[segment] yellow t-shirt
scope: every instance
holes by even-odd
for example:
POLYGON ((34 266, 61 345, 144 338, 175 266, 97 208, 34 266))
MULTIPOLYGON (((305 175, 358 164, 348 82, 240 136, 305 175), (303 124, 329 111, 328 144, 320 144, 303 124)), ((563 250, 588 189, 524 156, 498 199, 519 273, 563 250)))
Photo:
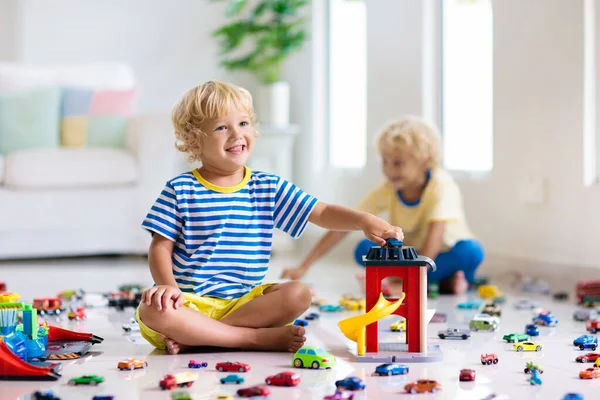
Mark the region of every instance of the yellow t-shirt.
POLYGON ((442 169, 437 169, 432 171, 428 182, 419 201, 414 203, 408 203, 402 200, 399 194, 388 181, 371 191, 360 203, 357 209, 377 215, 385 212, 389 213, 389 223, 402 229, 404 233, 404 244, 419 249, 423 248, 428 232, 429 224, 433 221, 446 221, 442 251, 446 251, 453 247, 457 241, 474 238, 467 224, 462 203, 462 197, 458 186, 450 174, 442 169))

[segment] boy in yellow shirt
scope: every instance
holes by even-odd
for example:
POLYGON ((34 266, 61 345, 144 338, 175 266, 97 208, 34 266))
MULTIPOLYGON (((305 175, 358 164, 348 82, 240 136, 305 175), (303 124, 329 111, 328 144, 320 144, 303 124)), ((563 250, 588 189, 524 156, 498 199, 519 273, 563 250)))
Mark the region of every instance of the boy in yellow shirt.
MULTIPOLYGON (((459 187, 449 173, 441 168, 441 137, 437 129, 420 118, 404 117, 385 126, 378 139, 377 145, 386 181, 368 194, 359 204, 358 209, 375 215, 387 212, 389 224, 402 227, 405 236, 404 245, 415 247, 420 254, 435 260, 437 271, 428 273, 428 281, 440 283, 440 290, 448 293, 465 293, 469 283, 474 283, 476 270, 483 260, 484 254, 482 245, 474 236, 468 226, 462 206, 462 199, 459 187)), ((284 270, 282 278, 300 279, 312 265, 345 237, 347 232, 328 231, 298 267, 284 270)), ((363 238, 358 244, 355 251, 356 263, 363 265, 362 258, 375 243, 363 238)))

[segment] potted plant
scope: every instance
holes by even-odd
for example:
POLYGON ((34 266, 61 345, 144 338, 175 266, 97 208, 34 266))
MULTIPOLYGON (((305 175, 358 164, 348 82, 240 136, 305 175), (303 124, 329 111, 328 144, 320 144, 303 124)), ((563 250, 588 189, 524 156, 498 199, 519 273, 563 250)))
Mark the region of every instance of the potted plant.
POLYGON ((229 70, 244 70, 250 72, 259 82, 256 105, 262 124, 289 125, 290 92, 289 83, 282 80, 283 65, 290 55, 301 49, 306 39, 305 19, 299 15, 301 8, 307 4, 307 0, 268 0, 252 1, 253 7, 248 6, 248 0, 228 0, 226 9, 226 17, 234 20, 214 31, 212 35, 220 39, 221 57, 220 65, 229 70))

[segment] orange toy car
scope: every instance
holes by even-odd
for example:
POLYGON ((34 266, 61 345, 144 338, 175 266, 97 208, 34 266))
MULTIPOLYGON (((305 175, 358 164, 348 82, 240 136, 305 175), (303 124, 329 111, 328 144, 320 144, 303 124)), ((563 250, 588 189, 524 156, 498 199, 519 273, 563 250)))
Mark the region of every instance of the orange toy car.
POLYGON ((423 380, 418 380, 412 383, 405 385, 405 391, 409 393, 424 393, 428 392, 435 393, 443 388, 441 386, 437 381, 431 380, 421 379, 423 380))
POLYGON ((147 367, 148 365, 147 361, 143 360, 139 360, 134 358, 128 358, 130 359, 123 360, 118 363, 118 369, 121 370, 127 370, 142 369, 147 367))
POLYGON ((580 371, 579 375, 580 379, 593 379, 600 378, 600 369, 596 367, 591 367, 593 368, 588 368, 584 370, 580 371))

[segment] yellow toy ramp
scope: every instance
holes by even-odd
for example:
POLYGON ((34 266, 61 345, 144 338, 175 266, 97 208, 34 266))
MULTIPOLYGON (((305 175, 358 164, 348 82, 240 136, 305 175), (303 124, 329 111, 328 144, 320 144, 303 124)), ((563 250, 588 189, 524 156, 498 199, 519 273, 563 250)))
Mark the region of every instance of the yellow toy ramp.
POLYGON ((366 313, 343 320, 338 323, 338 325, 343 334, 350 340, 357 342, 358 335, 366 326, 387 316, 395 312, 401 305, 405 297, 405 293, 403 293, 397 301, 393 302, 388 301, 381 292, 379 299, 372 309, 366 313))

